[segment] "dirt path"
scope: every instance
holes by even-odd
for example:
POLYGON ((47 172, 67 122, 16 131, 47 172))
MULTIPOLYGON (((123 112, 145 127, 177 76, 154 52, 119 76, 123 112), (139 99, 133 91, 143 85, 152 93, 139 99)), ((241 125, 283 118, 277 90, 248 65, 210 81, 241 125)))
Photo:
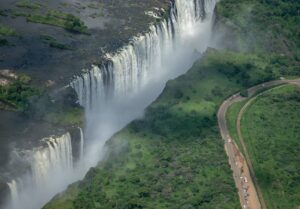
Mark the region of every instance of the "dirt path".
MULTIPOLYGON (((217 115, 220 132, 222 137, 225 142, 224 147, 229 160, 229 163, 233 172, 233 175, 236 186, 237 187, 241 205, 243 209, 267 209, 267 208, 260 189, 258 186, 254 171, 252 165, 251 160, 249 156, 241 133, 240 126, 240 122, 243 114, 246 109, 257 96, 250 99, 242 108, 239 114, 237 121, 237 126, 239 138, 241 142, 246 158, 246 160, 241 152, 235 142, 230 135, 229 132, 226 119, 226 114, 229 107, 234 103, 245 100, 246 98, 241 96, 237 93, 225 100, 220 107, 217 115)), ((259 91, 265 89, 270 88, 282 84, 290 83, 293 84, 300 85, 300 79, 296 80, 278 80, 264 83, 247 89, 249 97, 251 97, 259 91)))

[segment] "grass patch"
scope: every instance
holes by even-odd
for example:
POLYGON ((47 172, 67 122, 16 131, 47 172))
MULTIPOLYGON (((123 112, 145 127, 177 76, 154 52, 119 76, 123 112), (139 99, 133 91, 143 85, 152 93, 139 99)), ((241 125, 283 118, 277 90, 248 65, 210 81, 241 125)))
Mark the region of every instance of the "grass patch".
POLYGON ((300 175, 299 171, 300 163, 299 155, 300 147, 300 128, 299 126, 300 122, 299 117, 300 111, 300 92, 299 87, 288 85, 275 88, 259 96, 248 108, 243 116, 241 125, 243 137, 253 164, 254 169, 265 200, 269 208, 273 209, 278 208, 282 208, 293 209, 300 205, 300 186, 299 181, 300 175))
POLYGON ((33 3, 29 1, 25 0, 23 0, 16 3, 16 5, 17 7, 31 9, 39 9, 43 6, 41 4, 37 3, 33 3))
POLYGON ((69 108, 63 108, 53 111, 50 112, 45 115, 45 121, 47 121, 53 124, 64 126, 74 125, 81 126, 84 124, 84 112, 82 108, 80 107, 71 107, 73 108, 67 107, 69 108))
POLYGON ((25 16, 28 22, 29 21, 30 22, 43 24, 61 27, 71 32, 77 33, 88 34, 89 34, 88 28, 87 27, 82 20, 81 20, 77 17, 71 14, 65 13, 55 10, 50 10, 46 15, 38 14, 25 14, 21 13, 18 15, 23 16, 25 16))
POLYGON ((0 36, 16 36, 17 34, 15 30, 7 26, 5 26, 0 24, 0 36))

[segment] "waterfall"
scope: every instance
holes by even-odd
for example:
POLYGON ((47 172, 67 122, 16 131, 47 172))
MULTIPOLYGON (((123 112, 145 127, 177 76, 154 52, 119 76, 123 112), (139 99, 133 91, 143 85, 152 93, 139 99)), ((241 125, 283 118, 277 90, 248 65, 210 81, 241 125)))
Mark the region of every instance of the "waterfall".
POLYGON ((83 159, 84 151, 84 137, 83 132, 81 128, 79 128, 80 132, 80 149, 79 158, 80 160, 83 159))
MULTIPOLYGON (((71 138, 70 134, 67 133, 59 137, 51 137, 43 139, 42 141, 46 145, 30 150, 24 151, 17 153, 19 158, 23 158, 28 163, 29 171, 19 178, 8 183, 11 193, 11 205, 7 208, 24 208, 23 204, 28 208, 37 208, 42 206, 45 201, 48 201, 48 196, 49 190, 53 196, 58 192, 56 188, 64 189, 64 185, 68 182, 68 184, 74 181, 74 175, 75 169, 73 165, 73 158, 71 138), (36 202, 31 200, 35 197, 40 197, 36 202)), ((80 149, 80 156, 83 155, 83 136, 81 128, 80 130, 81 134, 80 149)))
POLYGON ((85 135, 80 129, 80 163, 73 167, 72 150, 70 135, 66 134, 61 137, 46 140, 47 147, 32 151, 29 160, 31 173, 22 178, 9 183, 12 199, 10 209, 19 209, 23 208, 34 209, 40 208, 56 194, 64 189, 71 183, 82 178, 89 168, 96 165, 104 154, 104 145, 106 140, 132 120, 142 115, 143 111, 161 92, 167 81, 184 73, 191 67, 193 63, 208 46, 212 27, 214 8, 217 0, 172 0, 171 7, 167 18, 162 19, 158 23, 150 25, 148 32, 135 37, 125 46, 114 53, 109 53, 101 58, 101 66, 94 65, 89 69, 85 69, 85 73, 75 78, 69 85, 75 89, 79 102, 85 108, 86 120, 85 135), (83 142, 85 152, 83 156, 83 142))
POLYGON ((117 98, 121 96, 133 93, 152 80, 159 73, 158 69, 163 69, 164 57, 179 45, 183 40, 182 36, 186 33, 192 32, 196 24, 206 18, 211 19, 216 2, 215 0, 176 0, 172 6, 170 11, 169 18, 163 20, 159 23, 155 25, 151 25, 147 34, 134 37, 128 45, 122 48, 114 54, 105 54, 106 62, 100 66, 94 66, 86 73, 76 78, 71 84, 78 95, 80 104, 85 107, 88 111, 97 110, 106 103, 108 98, 117 98))
POLYGON ((56 173, 60 173, 64 172, 73 168, 72 149, 70 133, 67 133, 58 138, 52 137, 46 140, 47 147, 45 148, 39 149, 33 152, 32 157, 30 161, 32 174, 34 177, 35 182, 37 186, 47 184, 49 179, 52 175, 56 173))
POLYGON ((9 183, 8 184, 10 190, 12 202, 12 206, 15 207, 16 207, 17 203, 18 198, 19 200, 17 188, 17 184, 15 180, 13 180, 9 183))
POLYGON ((164 87, 166 81, 184 73, 200 55, 199 53, 204 52, 208 45, 212 27, 213 17, 216 0, 173 0, 169 11, 168 18, 162 19, 157 23, 149 26, 149 30, 144 34, 133 37, 128 44, 124 46, 114 53, 107 53, 101 61, 102 64, 98 66, 94 65, 89 69, 84 69, 85 73, 75 78, 69 85, 75 89, 78 96, 79 103, 84 107, 87 121, 86 127, 86 131, 88 159, 86 163, 90 166, 96 165, 106 140, 123 127, 130 121, 137 117, 141 116, 143 110, 147 106, 157 97, 164 87))
POLYGON ((182 74, 191 67, 193 62, 200 57, 199 53, 204 52, 209 44, 212 26, 214 10, 216 4, 216 0, 174 0, 171 4, 168 18, 162 19, 159 23, 150 25, 148 32, 144 34, 133 37, 128 44, 121 48, 116 53, 107 53, 99 66, 94 65, 89 69, 84 69, 85 73, 75 78, 69 85, 75 89, 78 96, 79 103, 84 107, 87 121, 86 128, 86 137, 88 141, 86 149, 88 154, 85 162, 87 167, 96 165, 100 158, 106 140, 132 120, 137 117, 141 116, 144 109, 157 97, 164 87, 166 81, 182 74))

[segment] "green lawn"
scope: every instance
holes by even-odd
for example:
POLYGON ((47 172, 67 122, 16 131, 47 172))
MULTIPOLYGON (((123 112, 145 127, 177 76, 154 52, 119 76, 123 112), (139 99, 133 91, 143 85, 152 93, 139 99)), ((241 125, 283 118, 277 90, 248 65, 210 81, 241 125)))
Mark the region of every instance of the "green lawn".
POLYGON ((300 88, 290 85, 277 87, 268 91, 259 96, 246 111, 242 119, 242 132, 249 154, 251 158, 258 181, 263 193, 265 201, 270 209, 293 209, 300 205, 300 125, 300 88))

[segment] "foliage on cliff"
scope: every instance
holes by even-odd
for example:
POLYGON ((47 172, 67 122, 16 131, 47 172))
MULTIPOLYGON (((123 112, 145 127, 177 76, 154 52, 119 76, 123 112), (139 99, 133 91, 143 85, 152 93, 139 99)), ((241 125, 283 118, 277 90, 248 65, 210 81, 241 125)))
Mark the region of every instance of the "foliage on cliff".
POLYGON ((232 37, 227 37, 229 42, 225 46, 244 51, 278 53, 289 57, 300 62, 300 2, 296 0, 245 0, 241 1, 237 0, 223 0, 217 6, 217 13, 220 25, 223 24, 230 30, 223 28, 223 32, 232 37))
POLYGON ((15 111, 28 117, 34 120, 48 122, 53 124, 65 126, 76 125, 83 125, 84 119, 84 115, 83 108, 77 104, 77 96, 75 92, 71 88, 66 89, 55 95, 50 95, 50 91, 46 88, 42 87, 39 87, 31 82, 31 78, 26 75, 18 75, 14 74, 15 78, 0 77, 1 81, 0 90, 0 109, 10 111, 15 111))

